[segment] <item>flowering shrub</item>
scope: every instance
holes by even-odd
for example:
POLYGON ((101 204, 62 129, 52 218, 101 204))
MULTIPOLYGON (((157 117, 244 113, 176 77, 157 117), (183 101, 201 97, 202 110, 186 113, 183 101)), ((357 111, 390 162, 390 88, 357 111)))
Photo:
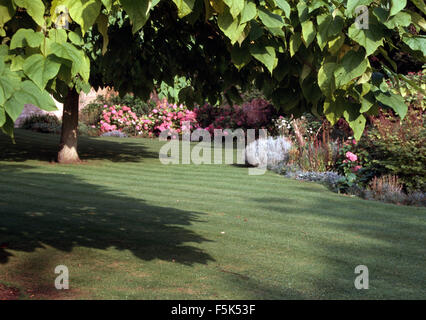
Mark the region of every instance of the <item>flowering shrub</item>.
POLYGON ((138 122, 137 129, 142 131, 146 135, 151 136, 158 136, 161 132, 169 129, 174 131, 179 134, 186 130, 193 130, 199 128, 196 118, 196 111, 190 111, 186 106, 182 105, 171 104, 164 100, 147 115, 141 117, 138 122), (189 122, 189 127, 185 126, 184 122, 189 122))
POLYGON ((137 131, 138 118, 135 113, 131 111, 130 107, 124 106, 116 105, 108 107, 108 105, 104 105, 104 108, 102 112, 102 117, 100 123, 100 130, 102 133, 114 131, 118 130, 118 131, 133 129, 137 131))
POLYGON ((152 137, 157 136, 163 131, 168 129, 175 130, 178 134, 187 129, 193 130, 199 127, 196 120, 196 112, 188 110, 184 105, 177 106, 167 103, 167 101, 163 101, 156 106, 149 114, 138 117, 129 107, 125 106, 115 105, 111 106, 105 105, 102 112, 102 116, 99 124, 101 133, 117 131, 122 131, 132 135, 142 135, 152 137), (190 123, 189 128, 185 127, 183 123, 187 121, 190 123))

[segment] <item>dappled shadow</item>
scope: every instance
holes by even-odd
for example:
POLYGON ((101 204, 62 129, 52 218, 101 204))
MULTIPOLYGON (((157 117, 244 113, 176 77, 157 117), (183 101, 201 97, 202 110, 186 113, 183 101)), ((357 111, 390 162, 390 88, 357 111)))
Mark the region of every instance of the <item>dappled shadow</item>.
MULTIPOLYGON (((36 160, 52 162, 56 161, 60 137, 59 135, 38 133, 21 129, 15 131, 15 145, 10 138, 0 132, 0 141, 2 148, 0 155, 0 161, 9 161, 22 162, 28 160, 36 160)), ((109 160, 115 162, 139 162, 149 158, 158 158, 158 153, 148 151, 146 147, 137 142, 132 138, 116 138, 109 140, 103 139, 96 137, 79 137, 79 141, 78 148, 80 159, 84 161, 89 160, 109 160)))
POLYGON ((304 270, 310 279, 315 292, 323 293, 323 296, 314 296, 310 298, 343 299, 426 299, 426 293, 426 211, 422 208, 405 207, 331 194, 317 191, 317 194, 310 193, 308 203, 295 203, 290 199, 274 197, 258 199, 254 201, 261 203, 262 207, 286 218, 287 223, 296 226, 297 233, 288 243, 296 242, 307 246, 299 253, 316 262, 304 270), (368 266, 370 277, 370 290, 356 290, 354 286, 354 268, 359 265, 368 266))
POLYGON ((47 245, 69 253, 74 247, 105 249, 112 247, 121 250, 129 250, 138 258, 144 260, 159 259, 189 265, 196 263, 205 264, 214 258, 190 243, 201 243, 209 240, 186 228, 194 222, 200 222, 200 213, 150 205, 144 201, 119 194, 114 190, 82 182, 72 175, 32 172, 30 166, 5 165, 0 167, 0 263, 5 264, 12 255, 11 250, 30 252, 47 245))

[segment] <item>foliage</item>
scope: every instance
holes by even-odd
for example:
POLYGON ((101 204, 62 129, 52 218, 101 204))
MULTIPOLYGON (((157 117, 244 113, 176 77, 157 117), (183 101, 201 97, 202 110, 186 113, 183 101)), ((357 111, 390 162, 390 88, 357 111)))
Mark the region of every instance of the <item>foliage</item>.
POLYGON ((25 118, 21 126, 22 129, 32 130, 37 132, 48 133, 59 133, 61 130, 61 123, 59 119, 54 115, 46 114, 40 115, 32 115, 25 118))
POLYGON ((398 81, 400 82, 394 83, 388 80, 388 83, 394 93, 398 94, 399 93, 403 96, 405 101, 407 105, 410 105, 416 108, 424 110, 425 108, 426 95, 424 91, 426 90, 426 75, 424 71, 420 71, 416 73, 412 72, 403 78, 407 79, 398 81), (418 88, 424 89, 422 91, 418 90, 418 88))
POLYGON ((156 91, 160 100, 166 99, 168 101, 172 103, 179 103, 179 96, 181 91, 192 84, 184 77, 181 77, 175 76, 173 83, 169 85, 168 83, 164 82, 164 81, 159 84, 155 84, 156 91))
POLYGON ((95 101, 87 105, 82 111, 80 115, 80 121, 81 121, 88 125, 98 125, 101 120, 105 104, 109 107, 117 105, 121 105, 129 107, 138 117, 147 114, 155 107, 155 103, 151 100, 146 102, 139 98, 131 94, 126 94, 122 97, 119 95, 98 95, 95 101))
POLYGON ((371 118, 373 127, 362 140, 361 143, 372 159, 372 168, 380 175, 390 174, 398 176, 407 191, 426 190, 426 180, 424 168, 426 161, 426 148, 425 111, 414 108, 410 108, 405 119, 401 121, 392 113, 383 112, 377 117, 371 118))
POLYGON ((403 193, 403 185, 397 176, 386 175, 379 177, 374 177, 370 183, 368 188, 362 192, 362 196, 366 199, 371 200, 376 200, 390 203, 410 205, 421 206, 426 206, 426 192, 415 192, 403 193))
POLYGON ((118 130, 114 130, 114 131, 105 132, 100 136, 105 137, 113 137, 126 138, 127 136, 127 134, 123 132, 118 130))
POLYGON ((288 136, 293 142, 293 147, 290 153, 289 165, 297 167, 300 170, 308 172, 325 172, 333 168, 338 152, 339 144, 331 139, 331 129, 327 120, 323 119, 319 119, 309 114, 306 114, 298 119, 294 119, 293 117, 287 118, 280 116, 275 122, 278 131, 281 135, 288 136))
POLYGON ((86 123, 82 122, 80 122, 77 129, 79 137, 80 136, 89 136, 93 137, 95 136, 99 136, 99 129, 94 125, 87 125, 86 123))
POLYGON ((147 99, 157 83, 165 82, 173 86, 174 76, 186 76, 191 85, 179 91, 179 100, 191 105, 195 102, 202 104, 205 97, 213 104, 220 100, 223 91, 229 100, 239 101, 239 88, 243 91, 253 84, 269 99, 284 112, 299 115, 304 112, 323 113, 332 124, 342 117, 349 123, 357 139, 362 135, 366 121, 366 115, 375 112, 378 106, 391 108, 403 119, 407 110, 402 98, 389 90, 384 79, 384 73, 396 80, 400 78, 391 65, 372 66, 368 58, 376 54, 387 56, 390 52, 403 51, 425 62, 424 19, 417 12, 424 10, 423 1, 369 0, 365 1, 343 0, 330 1, 250 0, 187 1, 167 0, 144 1, 66 0, 42 1, 3 0, 1 4, 0 39, 2 43, 0 54, 1 93, 0 98, 0 126, 8 135, 13 135, 13 124, 26 102, 37 105, 46 110, 56 109, 48 93, 63 102, 68 88, 88 89, 89 78, 92 85, 112 85, 122 93, 131 92, 147 99), (368 6, 369 24, 367 30, 359 27, 360 19, 355 12, 360 3, 368 6), (68 30, 56 28, 62 24, 68 24, 68 30))
POLYGON ((207 104, 195 109, 197 116, 197 120, 201 127, 208 129, 211 134, 214 135, 214 129, 231 129, 233 130, 238 128, 247 129, 266 129, 273 135, 275 132, 273 124, 273 119, 276 115, 276 111, 272 105, 266 100, 258 98, 259 99, 254 99, 241 105, 225 105, 220 107, 207 104))
POLYGON ((291 178, 298 180, 309 181, 321 183, 325 185, 334 191, 338 191, 340 182, 343 177, 337 173, 332 171, 319 172, 311 171, 305 171, 296 169, 292 166, 285 168, 284 172, 282 172, 286 177, 291 178))
POLYGON ((145 101, 138 97, 133 94, 128 93, 122 97, 119 95, 112 95, 107 99, 101 95, 99 102, 105 104, 109 106, 116 105, 124 105, 130 108, 132 112, 133 112, 139 117, 147 114, 152 111, 155 106, 155 102, 151 100, 145 101))

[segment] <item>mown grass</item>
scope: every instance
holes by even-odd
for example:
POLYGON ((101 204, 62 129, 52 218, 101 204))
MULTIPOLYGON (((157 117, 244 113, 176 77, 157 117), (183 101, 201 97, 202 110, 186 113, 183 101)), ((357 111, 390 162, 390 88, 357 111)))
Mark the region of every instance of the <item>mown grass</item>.
POLYGON ((17 130, 16 146, 5 136, 0 136, 0 283, 20 289, 20 298, 100 299, 426 299, 426 210, 422 208, 397 206, 334 194, 321 185, 290 180, 269 172, 262 176, 249 176, 245 167, 230 165, 162 165, 157 158, 161 142, 146 139, 80 138, 80 153, 85 162, 80 165, 59 165, 53 162, 59 137, 17 130), (70 291, 57 291, 54 287, 56 265, 66 265, 70 272, 70 291), (370 290, 356 290, 354 286, 356 265, 367 265, 370 275, 370 290))

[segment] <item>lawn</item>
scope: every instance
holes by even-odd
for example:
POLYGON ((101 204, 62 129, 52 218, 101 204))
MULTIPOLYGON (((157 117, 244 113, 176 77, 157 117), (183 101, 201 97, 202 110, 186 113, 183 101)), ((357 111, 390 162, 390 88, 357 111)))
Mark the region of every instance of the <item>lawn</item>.
POLYGON ((246 167, 230 165, 162 165, 157 157, 162 143, 156 140, 107 138, 80 138, 80 156, 86 161, 80 165, 59 165, 53 162, 59 137, 17 130, 16 146, 3 134, 0 139, 0 284, 18 289, 17 296, 24 299, 315 299, 426 299, 426 209, 391 205, 335 194, 319 184, 290 180, 270 172, 260 176, 248 176, 246 167), (54 286, 56 265, 67 265, 70 273, 70 290, 57 291, 54 286), (356 265, 367 265, 370 276, 370 290, 357 290, 354 286, 356 265))

